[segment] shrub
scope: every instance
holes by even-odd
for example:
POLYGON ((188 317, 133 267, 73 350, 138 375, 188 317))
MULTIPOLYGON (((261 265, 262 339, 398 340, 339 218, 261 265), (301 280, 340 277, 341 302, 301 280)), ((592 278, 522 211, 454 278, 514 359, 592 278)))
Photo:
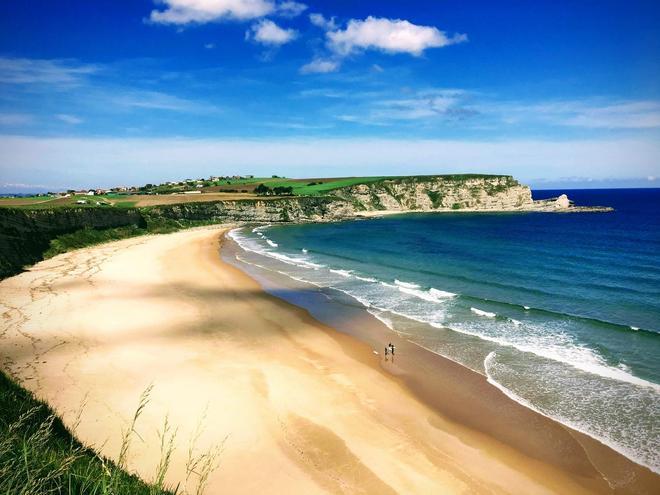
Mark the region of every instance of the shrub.
POLYGON ((438 191, 427 191, 427 194, 432 203, 433 208, 439 208, 442 204, 443 195, 438 191))

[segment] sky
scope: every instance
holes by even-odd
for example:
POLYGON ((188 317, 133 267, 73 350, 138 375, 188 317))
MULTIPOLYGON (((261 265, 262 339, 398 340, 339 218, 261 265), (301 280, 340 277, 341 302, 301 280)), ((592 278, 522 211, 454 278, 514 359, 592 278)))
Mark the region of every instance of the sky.
POLYGON ((28 192, 83 187, 105 187, 234 174, 300 177, 466 173, 507 173, 537 188, 626 187, 660 187, 660 1, 526 1, 410 0, 406 1, 230 0, 67 0, 25 0, 0 2, 0 192, 28 192))

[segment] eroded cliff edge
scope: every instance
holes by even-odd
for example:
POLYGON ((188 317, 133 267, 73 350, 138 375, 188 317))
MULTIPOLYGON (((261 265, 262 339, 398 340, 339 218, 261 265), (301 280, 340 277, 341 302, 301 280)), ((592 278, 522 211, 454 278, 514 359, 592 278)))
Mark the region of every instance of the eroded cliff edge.
POLYGON ((323 196, 299 196, 228 201, 194 202, 131 209, 113 208, 67 208, 37 209, 0 208, 0 279, 19 272, 26 266, 41 260, 55 238, 84 230, 105 230, 130 227, 130 235, 154 232, 165 232, 196 225, 227 222, 249 222, 260 223, 337 221, 384 214, 412 212, 442 212, 451 211, 502 212, 511 211, 592 212, 611 211, 606 207, 575 207, 565 195, 551 200, 534 201, 529 187, 521 184, 510 176, 453 175, 389 178, 332 190, 323 196))
POLYGON ((480 212, 534 211, 555 212, 599 212, 612 211, 609 207, 574 206, 565 194, 549 200, 534 201, 529 187, 521 184, 511 176, 458 175, 454 176, 431 176, 392 178, 336 189, 322 197, 295 197, 185 204, 151 207, 148 215, 172 219, 200 220, 225 219, 240 221, 275 222, 335 221, 391 213, 467 211, 480 212))

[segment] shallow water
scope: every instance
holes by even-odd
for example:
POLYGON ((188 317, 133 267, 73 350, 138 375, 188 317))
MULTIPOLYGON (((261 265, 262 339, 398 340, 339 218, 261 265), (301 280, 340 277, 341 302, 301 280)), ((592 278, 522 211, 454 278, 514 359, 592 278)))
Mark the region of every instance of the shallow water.
MULTIPOLYGON (((612 190, 604 191, 572 191, 570 195, 578 204, 601 204, 615 207, 615 213, 553 214, 543 213, 481 214, 467 213, 413 214, 341 223, 258 227, 236 230, 230 234, 243 250, 238 256, 241 261, 324 288, 331 288, 355 300, 387 326, 428 349, 459 362, 487 376, 490 382, 518 401, 598 439, 640 463, 660 473, 660 190, 612 190)), ((553 196, 558 193, 545 191, 534 193, 536 198, 553 196)))

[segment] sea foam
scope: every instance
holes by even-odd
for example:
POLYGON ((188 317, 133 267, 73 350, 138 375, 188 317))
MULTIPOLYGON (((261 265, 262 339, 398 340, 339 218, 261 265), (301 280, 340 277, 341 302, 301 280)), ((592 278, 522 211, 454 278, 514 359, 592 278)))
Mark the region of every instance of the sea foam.
MULTIPOLYGON (((595 439, 627 457, 659 474, 660 474, 660 462, 657 445, 647 445, 643 448, 635 442, 636 432, 632 430, 623 434, 618 440, 611 437, 615 433, 621 433, 617 428, 608 432, 603 425, 609 425, 610 421, 601 418, 601 424, 583 420, 577 421, 569 417, 566 410, 551 412, 546 411, 541 407, 536 405, 500 382, 494 375, 494 370, 498 366, 496 351, 491 351, 484 360, 483 364, 488 383, 496 387, 511 399, 543 416, 547 417, 595 439)), ((585 387, 578 387, 583 395, 585 387)), ((594 422, 597 418, 591 418, 594 422)))
POLYGON ((399 286, 402 287, 410 289, 417 289, 421 287, 418 284, 406 282, 401 281, 397 279, 395 279, 394 283, 399 286))
POLYGON ((489 318, 494 318, 498 315, 495 313, 486 311, 471 307, 470 309, 472 313, 476 314, 477 315, 489 318))
POLYGON ((337 274, 343 277, 347 278, 351 276, 352 272, 351 270, 333 269, 328 270, 333 273, 337 274))

